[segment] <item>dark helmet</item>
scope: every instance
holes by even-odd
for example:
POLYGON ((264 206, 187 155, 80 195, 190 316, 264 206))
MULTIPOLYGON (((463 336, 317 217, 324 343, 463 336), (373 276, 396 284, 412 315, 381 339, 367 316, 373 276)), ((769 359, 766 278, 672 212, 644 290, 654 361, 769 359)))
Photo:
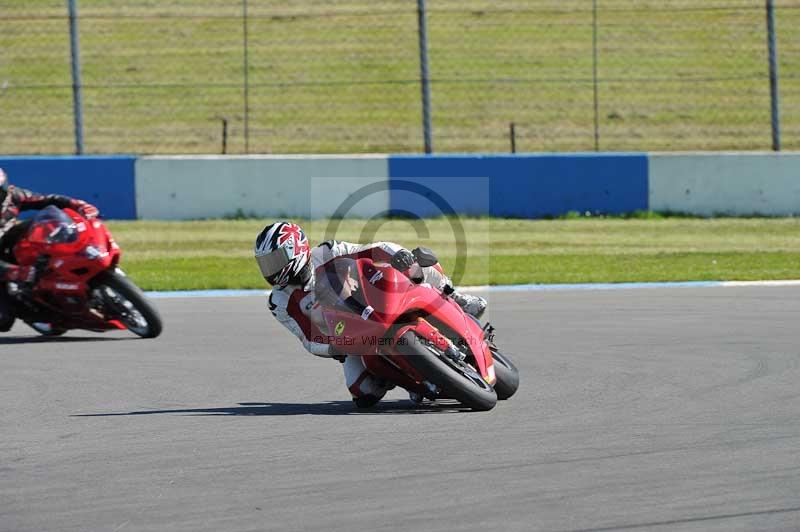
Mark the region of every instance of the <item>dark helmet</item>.
POLYGON ((311 278, 311 264, 310 249, 307 237, 301 228, 296 224, 285 221, 279 221, 265 227, 256 239, 254 250, 255 257, 263 276, 271 285, 282 287, 292 284, 305 284, 311 278))

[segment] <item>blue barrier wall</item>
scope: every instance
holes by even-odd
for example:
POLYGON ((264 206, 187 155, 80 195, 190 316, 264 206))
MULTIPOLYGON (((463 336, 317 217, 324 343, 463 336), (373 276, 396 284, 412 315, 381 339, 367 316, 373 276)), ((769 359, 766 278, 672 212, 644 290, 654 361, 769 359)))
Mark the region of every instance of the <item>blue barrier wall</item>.
POLYGON ((389 160, 389 174, 392 185, 390 207, 393 211, 410 212, 418 216, 436 216, 443 213, 438 206, 421 198, 419 191, 409 190, 409 182, 421 185, 442 196, 458 214, 535 218, 563 215, 571 211, 617 214, 648 209, 648 166, 646 154, 537 154, 523 155, 393 156, 389 160))
POLYGON ((136 219, 134 156, 64 156, 62 157, 0 157, 0 167, 6 171, 12 184, 43 193, 59 193, 86 200, 99 208, 103 217, 114 219, 136 219))
POLYGON ((412 216, 436 216, 449 213, 534 218, 562 215, 571 211, 616 214, 648 209, 669 210, 709 216, 721 213, 740 216, 754 213, 773 216, 800 214, 800 182, 796 178, 800 164, 800 154, 749 153, 643 154, 578 154, 337 156, 284 156, 137 158, 130 156, 39 157, 31 156, 0 156, 0 167, 5 168, 14 184, 44 193, 62 193, 96 203, 105 218, 124 219, 169 217, 179 219, 222 216, 240 209, 266 216, 330 216, 330 211, 367 184, 381 184, 381 189, 362 199, 352 214, 369 217, 388 210, 412 216))

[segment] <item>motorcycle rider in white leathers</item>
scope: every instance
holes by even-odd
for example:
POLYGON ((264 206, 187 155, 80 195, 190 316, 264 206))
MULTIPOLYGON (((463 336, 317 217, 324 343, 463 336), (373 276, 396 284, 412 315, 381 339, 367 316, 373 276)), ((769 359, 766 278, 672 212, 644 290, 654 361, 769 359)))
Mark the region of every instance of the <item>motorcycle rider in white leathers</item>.
MULTIPOLYGON (((269 299, 269 308, 273 315, 300 340, 309 352, 320 357, 334 358, 343 363, 346 384, 356 405, 361 408, 371 407, 378 402, 393 385, 373 376, 367 371, 360 355, 348 355, 329 342, 330 337, 320 306, 316 300, 314 271, 334 258, 345 257, 353 259, 364 258, 387 262, 400 271, 410 270, 418 282, 425 282, 447 294, 468 313, 478 318, 485 312, 486 301, 482 298, 456 292, 429 250, 418 248, 413 253, 394 243, 384 242, 362 245, 330 240, 310 250, 307 237, 299 226, 290 222, 281 221, 266 226, 257 237, 254 251, 256 260, 264 277, 273 286, 269 299)), ((422 398, 412 393, 412 400, 419 402, 422 398)))

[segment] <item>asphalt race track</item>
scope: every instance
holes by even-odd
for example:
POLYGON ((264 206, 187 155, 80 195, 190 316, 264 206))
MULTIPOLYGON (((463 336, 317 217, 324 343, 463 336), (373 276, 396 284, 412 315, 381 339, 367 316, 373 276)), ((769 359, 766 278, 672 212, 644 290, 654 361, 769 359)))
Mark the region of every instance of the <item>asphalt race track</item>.
POLYGON ((263 298, 167 299, 156 301, 165 318, 165 333, 156 340, 138 340, 128 334, 71 333, 62 339, 44 340, 22 324, 0 339, 0 531, 342 531, 417 530, 423 531, 800 530, 800 288, 699 288, 492 294, 490 320, 498 327, 498 343, 513 355, 522 375, 519 394, 488 413, 462 413, 451 405, 416 408, 397 390, 375 411, 360 414, 352 408, 338 363, 304 354, 299 343, 268 315, 263 298))

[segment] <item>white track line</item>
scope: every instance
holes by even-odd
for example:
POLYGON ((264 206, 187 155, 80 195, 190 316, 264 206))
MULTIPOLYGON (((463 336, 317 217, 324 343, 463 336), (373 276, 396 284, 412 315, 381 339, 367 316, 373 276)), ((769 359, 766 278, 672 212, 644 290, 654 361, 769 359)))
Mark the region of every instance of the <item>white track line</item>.
MULTIPOLYGON (((585 291, 672 288, 742 287, 779 287, 800 286, 800 280, 770 280, 766 281, 700 281, 678 282, 624 283, 555 284, 494 285, 470 286, 459 287, 462 292, 514 292, 547 291, 585 291)), ((207 297, 211 298, 232 297, 251 297, 256 296, 267 297, 271 291, 266 290, 212 290, 190 291, 156 291, 146 292, 147 296, 153 298, 186 298, 207 297)))

